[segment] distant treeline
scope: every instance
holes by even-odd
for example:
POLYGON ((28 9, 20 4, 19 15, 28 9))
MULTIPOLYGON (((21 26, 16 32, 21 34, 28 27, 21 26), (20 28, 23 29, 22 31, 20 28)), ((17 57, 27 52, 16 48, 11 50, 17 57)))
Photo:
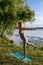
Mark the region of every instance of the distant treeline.
POLYGON ((36 27, 36 29, 43 29, 43 27, 36 27))

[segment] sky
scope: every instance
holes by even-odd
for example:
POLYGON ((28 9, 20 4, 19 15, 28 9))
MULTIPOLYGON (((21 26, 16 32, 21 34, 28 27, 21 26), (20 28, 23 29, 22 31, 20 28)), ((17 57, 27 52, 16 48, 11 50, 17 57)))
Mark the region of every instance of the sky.
MULTIPOLYGON (((35 13, 35 17, 36 19, 33 24, 34 26, 43 27, 43 0, 27 0, 27 4, 29 5, 30 9, 34 11, 35 13)), ((27 22, 27 24, 28 24, 28 23, 27 22)))

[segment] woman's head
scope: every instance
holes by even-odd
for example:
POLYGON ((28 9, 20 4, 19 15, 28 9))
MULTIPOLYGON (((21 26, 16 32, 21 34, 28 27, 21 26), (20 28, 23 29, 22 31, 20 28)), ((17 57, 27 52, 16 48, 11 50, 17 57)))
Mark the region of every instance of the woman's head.
POLYGON ((18 24, 18 27, 21 28, 22 27, 22 23, 21 20, 18 24))

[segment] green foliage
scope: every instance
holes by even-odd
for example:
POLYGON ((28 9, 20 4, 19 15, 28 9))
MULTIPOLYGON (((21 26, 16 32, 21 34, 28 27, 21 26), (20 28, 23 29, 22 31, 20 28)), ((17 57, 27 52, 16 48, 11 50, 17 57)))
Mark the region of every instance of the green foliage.
POLYGON ((0 65, 43 65, 43 51, 39 49, 34 49, 33 51, 33 47, 29 46, 27 48, 27 53, 26 54, 34 59, 32 60, 34 61, 30 62, 24 63, 14 57, 13 57, 9 54, 13 52, 18 52, 23 53, 23 48, 15 45, 12 41, 11 43, 11 40, 9 40, 5 37, 1 38, 3 37, 0 37, 0 63, 1 61, 0 65))
POLYGON ((26 1, 27 0, 0 0, 0 33, 3 37, 4 32, 7 31, 5 32, 9 33, 13 32, 14 28, 14 25, 15 27, 19 20, 25 21, 23 22, 29 21, 33 21, 34 19, 34 11, 32 11, 26 3, 25 7, 24 4, 26 1))
POLYGON ((38 48, 43 51, 43 47, 38 48))

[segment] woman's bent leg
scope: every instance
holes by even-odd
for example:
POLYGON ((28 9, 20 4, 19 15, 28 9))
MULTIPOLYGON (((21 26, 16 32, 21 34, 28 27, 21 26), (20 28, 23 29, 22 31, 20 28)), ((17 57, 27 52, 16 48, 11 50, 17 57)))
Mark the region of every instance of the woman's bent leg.
POLYGON ((27 43, 35 48, 36 48, 36 46, 30 42, 27 42, 27 43))

